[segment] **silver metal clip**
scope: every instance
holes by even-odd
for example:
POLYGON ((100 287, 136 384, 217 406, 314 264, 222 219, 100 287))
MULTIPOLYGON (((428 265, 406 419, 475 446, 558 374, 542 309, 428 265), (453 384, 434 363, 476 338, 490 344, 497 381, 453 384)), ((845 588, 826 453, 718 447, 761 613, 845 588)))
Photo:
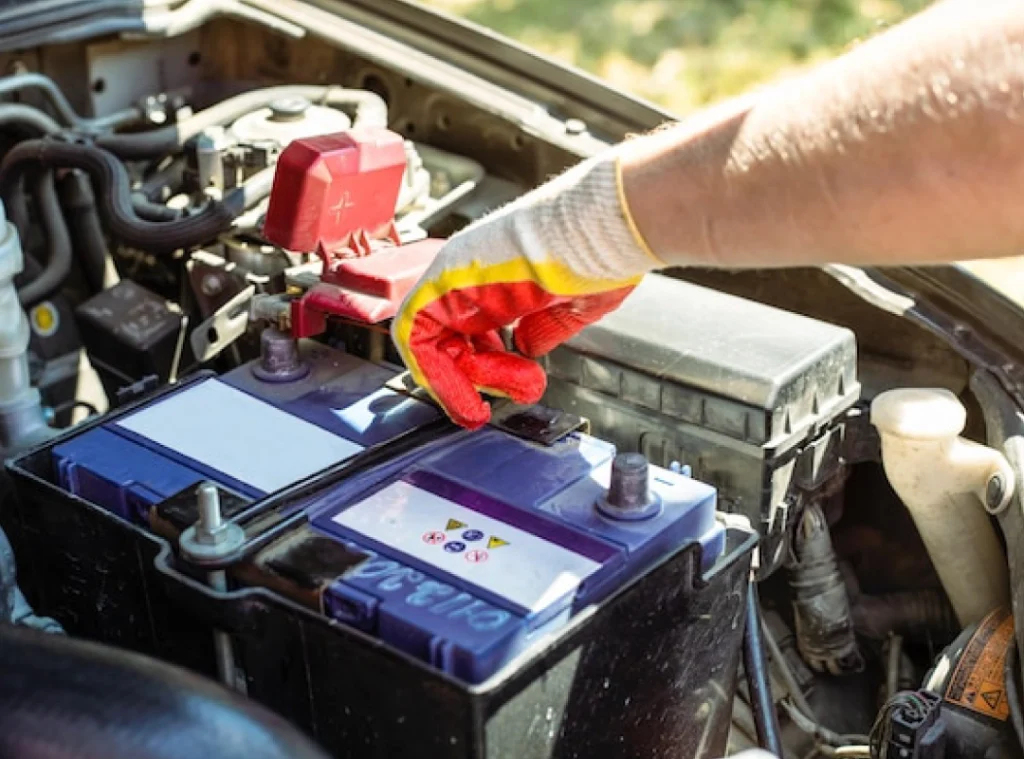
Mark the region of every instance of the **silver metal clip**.
POLYGON ((201 362, 209 361, 242 336, 246 331, 250 317, 250 304, 255 294, 255 287, 251 285, 241 291, 218 309, 209 317, 198 325, 191 334, 190 341, 195 358, 201 362))

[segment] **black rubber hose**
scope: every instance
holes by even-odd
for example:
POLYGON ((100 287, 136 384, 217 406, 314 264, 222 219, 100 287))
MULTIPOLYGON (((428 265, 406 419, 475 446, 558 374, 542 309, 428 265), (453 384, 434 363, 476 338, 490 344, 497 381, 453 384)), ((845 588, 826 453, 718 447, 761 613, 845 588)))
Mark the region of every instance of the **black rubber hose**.
MULTIPOLYGON (((108 117, 91 118, 83 117, 77 114, 60 89, 52 79, 36 72, 26 72, 0 78, 0 95, 5 95, 26 90, 37 90, 43 93, 47 100, 66 126, 92 131, 111 129, 141 118, 141 112, 135 107, 114 114, 108 117)), ((43 112, 33 108, 37 113, 46 116, 43 112)))
POLYGON ((45 139, 21 142, 9 152, 0 169, 0 196, 5 198, 17 187, 23 173, 29 168, 40 164, 47 168, 78 168, 89 174, 98 198, 102 215, 113 237, 133 247, 156 253, 165 253, 196 246, 209 241, 231 228, 234 219, 265 196, 266 180, 258 175, 249 183, 227 193, 221 201, 210 204, 197 214, 174 221, 156 222, 140 218, 133 208, 129 178, 126 168, 116 156, 92 145, 45 139))
POLYGON ((164 167, 154 171, 142 181, 137 191, 151 201, 156 202, 168 199, 163 194, 166 189, 172 196, 180 191, 184 184, 185 164, 184 160, 180 158, 175 158, 164 167))
POLYGON ((743 661, 745 674, 749 691, 750 701, 760 747, 779 757, 783 756, 780 730, 771 687, 768 665, 765 654, 762 636, 762 624, 757 586, 752 578, 748 584, 748 591, 745 613, 745 628, 743 638, 743 661))
POLYGON ((181 209, 173 208, 164 204, 152 201, 142 193, 138 191, 133 191, 131 197, 133 210, 140 218, 148 221, 161 222, 174 221, 184 217, 184 213, 181 209))
POLYGON ((43 170, 33 180, 33 194, 41 225, 44 230, 47 242, 48 256, 42 273, 18 291, 19 300, 24 309, 28 309, 49 297, 61 288, 69 275, 72 267, 72 251, 70 238, 59 202, 55 185, 54 175, 51 170, 43 170))
POLYGON ((109 255, 108 245, 104 236, 93 192, 88 177, 80 171, 71 171, 61 181, 58 188, 61 204, 65 211, 68 225, 73 240, 72 247, 81 266, 90 288, 94 292, 103 291, 109 255))
POLYGON ((329 86, 299 85, 286 85, 260 89, 234 96, 177 123, 158 129, 139 133, 99 135, 95 143, 126 160, 150 159, 178 152, 189 139, 211 126, 227 124, 248 113, 267 106, 279 99, 297 97, 339 108, 349 107, 354 110, 354 124, 358 126, 387 126, 387 105, 381 97, 370 91, 345 89, 329 86))
POLYGON ((328 759, 326 754, 282 718, 204 678, 129 651, 0 624, 0 756, 27 759, 185 759, 328 759))
MULTIPOLYGON (((60 131, 60 125, 51 117, 37 108, 21 104, 5 103, 0 105, 0 129, 12 129, 19 130, 32 137, 54 135, 60 131)), ((13 191, 5 197, 8 217, 18 230, 22 238, 28 233, 29 217, 26 198, 19 182, 18 192, 13 191)), ((0 84, 10 81, 7 79, 0 79, 0 84)), ((0 94, 4 94, 1 87, 0 94)))
POLYGON ((0 105, 0 127, 19 127, 35 136, 55 134, 60 131, 61 127, 53 118, 37 108, 21 104, 5 103, 0 105))

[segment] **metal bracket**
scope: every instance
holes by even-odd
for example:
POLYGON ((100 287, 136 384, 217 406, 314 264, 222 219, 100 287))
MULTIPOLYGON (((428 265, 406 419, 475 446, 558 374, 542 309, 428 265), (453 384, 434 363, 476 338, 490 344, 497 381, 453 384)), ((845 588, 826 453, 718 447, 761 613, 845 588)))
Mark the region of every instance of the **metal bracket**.
POLYGON ((209 361, 242 336, 247 329, 250 317, 249 309, 250 303, 255 295, 255 287, 251 285, 241 291, 217 310, 208 318, 199 324, 191 334, 190 341, 195 358, 201 362, 209 361))

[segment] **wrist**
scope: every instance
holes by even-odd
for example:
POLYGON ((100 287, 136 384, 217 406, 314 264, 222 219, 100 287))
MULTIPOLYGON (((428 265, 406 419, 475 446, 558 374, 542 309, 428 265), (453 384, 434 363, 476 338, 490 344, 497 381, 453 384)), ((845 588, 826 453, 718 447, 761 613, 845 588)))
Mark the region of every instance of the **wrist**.
POLYGON ((731 156, 745 118, 762 94, 754 93, 705 110, 688 119, 622 143, 620 157, 622 193, 639 235, 646 241, 653 253, 668 266, 724 265, 715 221, 724 217, 729 202, 728 177, 731 156))

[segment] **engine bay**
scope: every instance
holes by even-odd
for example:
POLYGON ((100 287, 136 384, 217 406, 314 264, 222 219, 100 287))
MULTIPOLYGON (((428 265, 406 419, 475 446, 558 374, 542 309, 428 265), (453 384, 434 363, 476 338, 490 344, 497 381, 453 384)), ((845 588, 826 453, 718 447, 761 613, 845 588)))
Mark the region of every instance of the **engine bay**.
POLYGON ((723 756, 760 743, 766 722, 777 722, 784 757, 1019 756, 1016 648, 1004 514, 1018 510, 1015 463, 998 450, 992 395, 978 391, 977 366, 951 341, 849 286, 850 271, 669 271, 647 277, 621 308, 543 358, 550 384, 541 405, 522 407, 495 398, 492 424, 473 434, 454 427, 406 374, 387 331, 397 306, 450 235, 642 124, 581 104, 480 77, 408 44, 409 30, 359 23, 361 5, 338 14, 290 2, 277 11, 172 20, 159 34, 120 33, 8 49, 0 57, 0 184, 5 230, 0 241, 0 449, 7 461, 0 516, 0 622, 145 655, 199 674, 287 719, 333 757, 723 756))

